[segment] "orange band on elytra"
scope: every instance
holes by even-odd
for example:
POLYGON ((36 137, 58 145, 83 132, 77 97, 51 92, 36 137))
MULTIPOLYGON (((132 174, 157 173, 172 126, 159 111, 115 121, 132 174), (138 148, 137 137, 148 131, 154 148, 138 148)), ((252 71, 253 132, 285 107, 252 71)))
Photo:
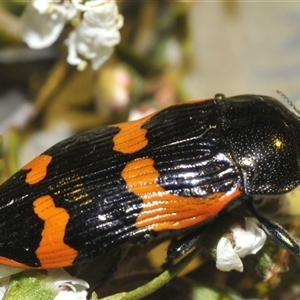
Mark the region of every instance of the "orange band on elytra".
POLYGON ((151 114, 139 120, 128 122, 122 123, 114 125, 121 130, 113 137, 114 146, 113 150, 120 152, 124 154, 129 154, 134 153, 144 148, 148 144, 148 140, 146 137, 147 130, 140 127, 149 119, 155 114, 151 114))
POLYGON ((78 253, 76 250, 69 246, 64 243, 64 238, 65 234, 66 226, 69 220, 69 215, 65 208, 60 207, 56 207, 52 198, 50 195, 45 195, 35 200, 33 204, 35 213, 45 222, 39 246, 36 251, 36 254, 40 262, 42 268, 53 268, 67 266, 71 266, 78 253))
POLYGON ((10 259, 0 256, 0 264, 2 264, 7 266, 21 268, 26 269, 31 268, 33 267, 28 266, 25 264, 20 263, 10 259))
POLYGON ((154 166, 154 161, 150 158, 145 158, 132 161, 126 165, 121 175, 126 182, 127 188, 143 200, 143 208, 136 221, 136 228, 148 227, 156 231, 180 229, 188 227, 200 223, 209 218, 215 215, 225 206, 240 195, 242 193, 237 187, 228 192, 220 192, 204 197, 188 197, 175 195, 161 187, 158 183, 159 174, 154 166))
POLYGON ((52 156, 44 154, 42 154, 27 164, 21 169, 24 170, 31 170, 27 173, 25 182, 32 185, 41 181, 46 177, 47 173, 47 168, 52 159, 52 156))

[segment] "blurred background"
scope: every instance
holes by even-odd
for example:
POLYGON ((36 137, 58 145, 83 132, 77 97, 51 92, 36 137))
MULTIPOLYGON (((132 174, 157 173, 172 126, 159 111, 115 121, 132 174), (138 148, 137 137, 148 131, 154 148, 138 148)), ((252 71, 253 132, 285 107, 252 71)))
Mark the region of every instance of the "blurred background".
MULTIPOLYGON (((27 2, 12 1, 0 3, 0 130, 5 142, 4 178, 53 144, 73 134, 102 125, 134 119, 175 103, 204 98, 212 98, 217 93, 223 93, 227 96, 242 94, 261 94, 281 98, 275 90, 283 91, 299 109, 300 101, 300 2, 170 1, 117 1, 119 12, 124 18, 124 23, 120 31, 121 41, 114 48, 113 55, 97 70, 93 70, 90 63, 81 71, 67 63, 68 50, 65 41, 77 25, 72 22, 66 23, 56 42, 43 49, 31 49, 23 41, 21 16, 27 2)), ((255 264, 250 260, 251 269, 241 275, 236 272, 230 275, 212 271, 213 282, 205 278, 209 286, 217 285, 235 290, 242 297, 269 299, 300 299, 300 286, 292 272, 282 281, 276 277, 285 267, 274 273, 276 278, 271 284, 261 277, 252 274, 255 264)), ((214 264, 204 267, 211 270, 214 264)))
POLYGON ((120 29, 121 41, 115 48, 113 55, 96 72, 88 65, 85 71, 81 72, 66 63, 67 50, 65 40, 73 29, 73 25, 67 24, 56 42, 48 48, 38 50, 29 48, 22 40, 20 16, 27 2, 12 1, 1 3, 0 10, 0 132, 5 133, 10 125, 22 128, 24 140, 28 138, 28 132, 37 134, 32 149, 22 147, 21 165, 57 141, 72 133, 104 124, 136 117, 177 102, 203 98, 211 98, 217 93, 223 93, 228 96, 243 94, 260 94, 279 97, 275 90, 283 91, 295 105, 300 98, 299 80, 300 74, 300 4, 295 2, 236 2, 220 1, 216 2, 198 1, 148 1, 118 2, 119 11, 124 17, 124 26, 120 29), (44 130, 51 135, 45 138, 38 136, 38 130, 44 130), (52 140, 51 131, 55 132, 52 140))
POLYGON ((89 65, 84 72, 78 72, 76 67, 68 65, 66 61, 67 51, 65 40, 73 29, 72 25, 67 24, 56 42, 45 49, 31 49, 23 42, 19 32, 22 25, 19 17, 25 7, 26 2, 11 2, 2 2, 0 9, 0 98, 1 104, 0 117, 0 131, 4 134, 9 126, 16 126, 37 133, 37 129, 56 132, 52 140, 47 137, 46 141, 38 135, 33 148, 26 148, 20 159, 24 163, 60 139, 72 133, 104 124, 136 117, 177 102, 203 98, 211 98, 217 93, 223 93, 228 96, 243 94, 262 94, 279 98, 276 89, 286 94, 296 104, 300 97, 299 81, 300 73, 300 4, 295 2, 235 2, 221 1, 215 2, 203 1, 118 1, 119 12, 124 16, 124 26, 120 29, 121 41, 115 48, 112 57, 95 72, 89 65))

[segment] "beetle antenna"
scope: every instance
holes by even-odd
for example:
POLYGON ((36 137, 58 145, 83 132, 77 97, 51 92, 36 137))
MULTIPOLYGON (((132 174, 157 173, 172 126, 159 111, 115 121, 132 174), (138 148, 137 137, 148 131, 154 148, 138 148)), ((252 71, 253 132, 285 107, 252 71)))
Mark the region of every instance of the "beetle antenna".
POLYGON ((297 113, 300 117, 300 112, 290 99, 282 92, 278 90, 275 91, 290 105, 295 112, 297 112, 297 113))

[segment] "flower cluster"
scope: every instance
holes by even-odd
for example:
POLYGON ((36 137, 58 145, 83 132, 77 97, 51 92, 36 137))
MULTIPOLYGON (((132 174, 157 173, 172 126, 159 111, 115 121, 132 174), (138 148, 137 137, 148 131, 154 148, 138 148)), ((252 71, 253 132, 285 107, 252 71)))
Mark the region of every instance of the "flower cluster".
POLYGON ((67 22, 71 22, 76 25, 66 41, 68 48, 68 55, 67 60, 69 64, 76 65, 81 71, 85 68, 87 64, 86 60, 91 60, 93 69, 96 70, 109 58, 113 51, 113 47, 120 42, 120 34, 119 30, 123 25, 123 16, 118 13, 118 8, 114 0, 93 0, 89 1, 73 0, 32 0, 26 7, 21 18, 22 25, 21 32, 23 39, 31 48, 38 49, 44 48, 53 44, 58 38, 67 22))

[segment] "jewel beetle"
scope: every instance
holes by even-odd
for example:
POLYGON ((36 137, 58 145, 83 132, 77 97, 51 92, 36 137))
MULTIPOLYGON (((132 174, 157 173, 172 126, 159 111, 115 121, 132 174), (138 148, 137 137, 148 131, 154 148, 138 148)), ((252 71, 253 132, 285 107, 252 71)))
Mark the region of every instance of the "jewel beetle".
POLYGON ((253 204, 255 197, 280 195, 292 190, 300 184, 300 118, 275 99, 267 96, 245 95, 226 98, 223 94, 218 94, 212 99, 175 105, 136 121, 101 127, 69 138, 55 145, 27 164, 0 187, 0 263, 11 266, 27 268, 52 268, 69 266, 85 262, 124 245, 145 243, 164 232, 175 233, 190 228, 186 249, 199 230, 199 225, 212 219, 231 202, 243 198, 250 211, 258 220, 269 236, 291 252, 299 255, 299 245, 280 225, 266 219, 257 212, 253 204))

